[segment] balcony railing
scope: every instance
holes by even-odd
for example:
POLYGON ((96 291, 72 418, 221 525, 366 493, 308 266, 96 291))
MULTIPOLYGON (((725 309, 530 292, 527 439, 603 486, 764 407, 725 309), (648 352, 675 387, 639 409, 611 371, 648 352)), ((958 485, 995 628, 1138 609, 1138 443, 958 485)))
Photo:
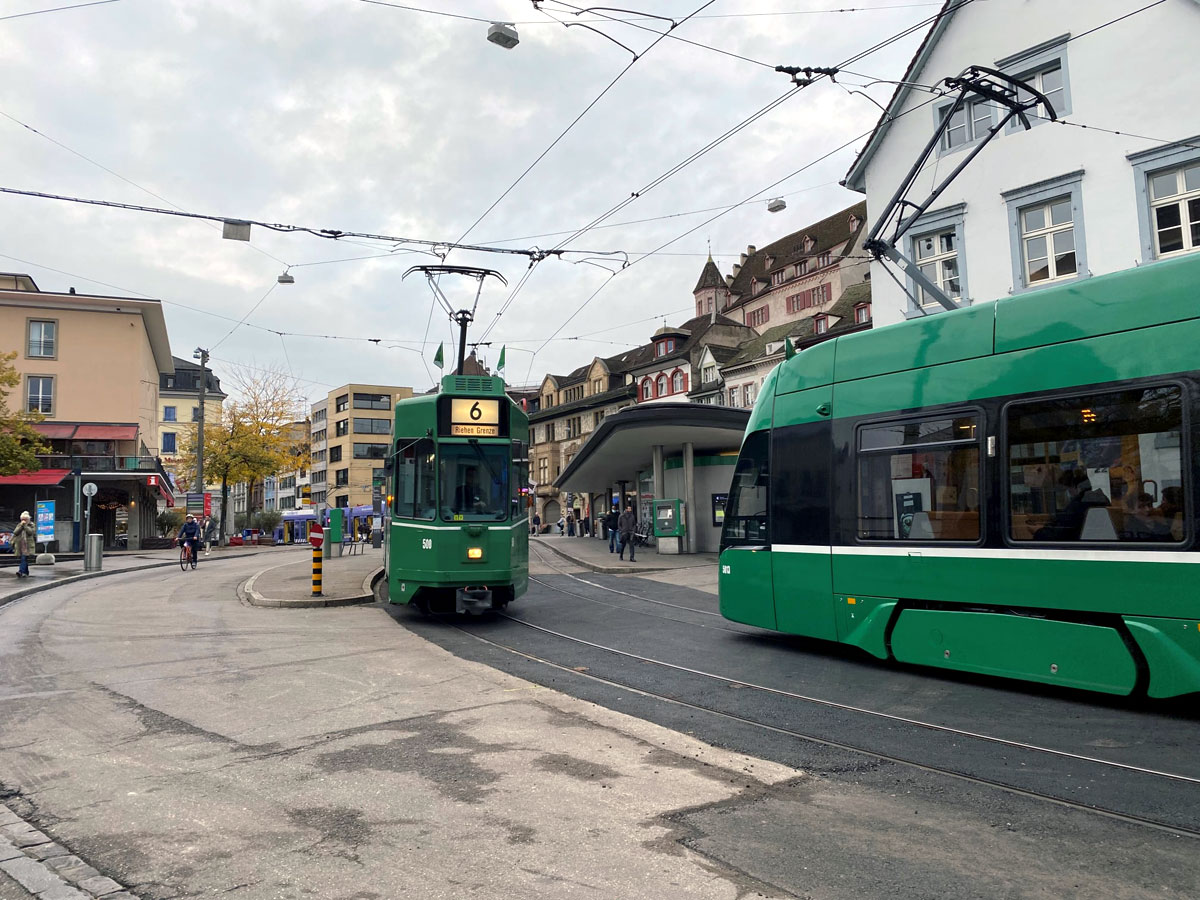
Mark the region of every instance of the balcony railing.
POLYGON ((82 455, 49 454, 38 456, 41 468, 77 470, 84 472, 161 472, 157 459, 149 456, 111 455, 82 455))

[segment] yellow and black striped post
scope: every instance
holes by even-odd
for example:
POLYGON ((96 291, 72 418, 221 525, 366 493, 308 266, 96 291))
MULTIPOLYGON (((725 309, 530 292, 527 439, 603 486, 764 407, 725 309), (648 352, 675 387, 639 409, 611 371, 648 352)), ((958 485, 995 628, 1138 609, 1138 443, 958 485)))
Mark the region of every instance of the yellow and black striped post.
POLYGON ((322 572, 323 566, 322 551, 320 547, 314 547, 312 559, 312 596, 317 597, 322 596, 322 572))

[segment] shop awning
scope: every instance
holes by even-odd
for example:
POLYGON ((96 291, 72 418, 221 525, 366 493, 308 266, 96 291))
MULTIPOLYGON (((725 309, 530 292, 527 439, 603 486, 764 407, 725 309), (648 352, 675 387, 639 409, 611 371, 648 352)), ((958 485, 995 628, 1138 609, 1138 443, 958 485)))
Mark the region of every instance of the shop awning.
POLYGON ((77 427, 74 437, 75 440, 106 440, 131 441, 137 439, 138 425, 96 425, 82 424, 77 427))
POLYGON ((5 476, 0 476, 0 485, 49 486, 58 485, 64 478, 70 474, 70 469, 42 469, 34 472, 26 472, 5 476))
POLYGON ((70 439, 74 433, 77 426, 73 423, 38 422, 33 424, 34 429, 45 438, 52 439, 70 439))

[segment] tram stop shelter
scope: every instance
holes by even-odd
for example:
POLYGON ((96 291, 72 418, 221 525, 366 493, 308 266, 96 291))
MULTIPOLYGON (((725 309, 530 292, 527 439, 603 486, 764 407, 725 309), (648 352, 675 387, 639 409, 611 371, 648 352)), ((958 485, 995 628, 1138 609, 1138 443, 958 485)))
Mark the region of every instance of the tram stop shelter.
POLYGON ((629 406, 605 418, 554 482, 561 491, 589 494, 589 507, 599 519, 619 499, 622 508, 633 504, 640 523, 651 520, 653 500, 678 499, 686 505, 686 534, 681 538, 660 538, 657 543, 659 553, 717 552, 725 504, 750 410, 695 403, 653 402, 629 406))

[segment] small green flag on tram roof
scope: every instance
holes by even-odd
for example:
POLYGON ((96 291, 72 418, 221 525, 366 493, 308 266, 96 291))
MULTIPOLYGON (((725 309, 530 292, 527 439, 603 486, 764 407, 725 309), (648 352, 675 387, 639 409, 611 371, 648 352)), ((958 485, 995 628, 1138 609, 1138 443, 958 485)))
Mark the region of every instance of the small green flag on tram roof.
POLYGON ((505 367, 505 353, 506 347, 502 346, 499 357, 497 365, 497 372, 502 372, 505 367))
POLYGON ((784 347, 785 355, 785 360, 791 358, 796 354, 796 350, 789 337, 785 337, 784 347))
POLYGON ((439 346, 433 360, 435 366, 436 366, 440 369, 444 368, 444 343, 438 345, 439 346))

